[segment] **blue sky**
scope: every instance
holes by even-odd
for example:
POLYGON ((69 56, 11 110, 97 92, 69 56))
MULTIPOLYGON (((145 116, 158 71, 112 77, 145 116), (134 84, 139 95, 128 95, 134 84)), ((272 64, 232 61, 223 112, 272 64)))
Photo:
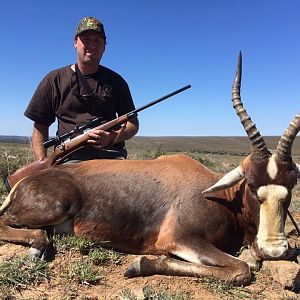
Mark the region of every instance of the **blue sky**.
MULTIPOLYGON (((245 136, 244 131, 231 105, 231 87, 235 72, 238 53, 241 49, 243 56, 242 100, 247 111, 263 135, 281 135, 289 123, 300 109, 300 26, 299 22, 300 0, 205 0, 150 0, 91 0, 87 1, 69 0, 53 0, 49 1, 33 0, 2 1, 0 14, 1 38, 0 105, 1 135, 32 135, 32 122, 24 117, 23 113, 40 80, 51 70, 73 63, 76 57, 73 41, 74 31, 80 19, 85 16, 95 16, 103 21, 107 36, 107 48, 101 63, 119 73, 127 80, 137 108, 185 85, 191 84, 192 88, 147 110, 140 113, 140 136, 245 136)), ((55 126, 52 126, 51 133, 55 133, 55 126)))

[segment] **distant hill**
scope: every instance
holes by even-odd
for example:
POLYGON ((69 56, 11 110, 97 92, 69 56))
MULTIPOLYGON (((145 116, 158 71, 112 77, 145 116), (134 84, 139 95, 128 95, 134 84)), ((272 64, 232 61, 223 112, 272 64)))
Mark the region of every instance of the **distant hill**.
POLYGON ((31 137, 21 136, 12 136, 0 135, 0 142, 9 143, 29 143, 31 139, 31 137))
MULTIPOLYGON (((167 152, 172 151, 178 152, 182 151, 219 153, 226 152, 224 153, 247 154, 251 151, 250 143, 248 137, 231 137, 233 136, 223 137, 213 136, 207 137, 180 137, 176 136, 156 137, 147 137, 137 136, 125 142, 126 144, 126 148, 130 151, 143 150, 160 149, 167 152)), ((32 137, 20 136, 8 136, 0 135, 0 143, 20 143, 29 144, 32 137)), ((276 149, 280 137, 276 136, 266 136, 264 139, 269 149, 276 149)), ((293 155, 300 156, 300 137, 297 136, 293 144, 293 155)))
MULTIPOLYGON (((221 137, 215 136, 181 137, 177 136, 161 137, 143 137, 137 136, 125 142, 126 144, 126 148, 130 151, 137 149, 142 149, 146 150, 155 149, 160 149, 167 152, 172 151, 178 152, 182 151, 219 153, 238 154, 247 154, 251 152, 251 145, 248 137, 234 136, 221 137)), ((266 136, 264 139, 268 148, 275 150, 280 138, 279 136, 266 136)), ((293 144, 292 153, 295 156, 300 156, 300 137, 296 137, 293 144)))

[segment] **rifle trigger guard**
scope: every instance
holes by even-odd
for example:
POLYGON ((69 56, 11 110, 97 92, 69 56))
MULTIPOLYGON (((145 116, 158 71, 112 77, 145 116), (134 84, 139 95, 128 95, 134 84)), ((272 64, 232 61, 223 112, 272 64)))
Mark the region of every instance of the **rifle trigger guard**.
POLYGON ((58 146, 60 150, 65 150, 65 145, 66 144, 62 143, 58 146))

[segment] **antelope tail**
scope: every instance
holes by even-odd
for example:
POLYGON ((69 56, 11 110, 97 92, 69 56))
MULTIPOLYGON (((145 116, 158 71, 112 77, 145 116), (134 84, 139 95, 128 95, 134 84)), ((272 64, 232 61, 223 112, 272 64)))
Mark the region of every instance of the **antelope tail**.
POLYGON ((12 198, 11 200, 12 195, 17 187, 21 181, 22 181, 27 177, 25 177, 23 178, 13 186, 13 187, 6 198, 2 204, 0 208, 0 216, 4 213, 11 204, 12 200, 12 198))

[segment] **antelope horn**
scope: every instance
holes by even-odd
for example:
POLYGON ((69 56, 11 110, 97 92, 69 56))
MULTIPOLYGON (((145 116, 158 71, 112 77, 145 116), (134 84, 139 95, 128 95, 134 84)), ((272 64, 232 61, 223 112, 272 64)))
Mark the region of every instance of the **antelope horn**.
POLYGON ((242 63, 242 56, 241 51, 239 54, 237 67, 234 81, 232 89, 232 98, 233 106, 236 112, 239 117, 244 128, 250 140, 252 147, 252 153, 256 159, 264 159, 269 157, 268 150, 265 143, 263 138, 248 114, 244 108, 241 101, 240 90, 241 83, 242 63))
POLYGON ((298 113, 295 117, 293 121, 289 124, 289 126, 285 131, 280 140, 277 146, 275 153, 282 161, 286 161, 290 159, 291 157, 291 151, 293 142, 296 136, 300 129, 300 113, 298 113))

